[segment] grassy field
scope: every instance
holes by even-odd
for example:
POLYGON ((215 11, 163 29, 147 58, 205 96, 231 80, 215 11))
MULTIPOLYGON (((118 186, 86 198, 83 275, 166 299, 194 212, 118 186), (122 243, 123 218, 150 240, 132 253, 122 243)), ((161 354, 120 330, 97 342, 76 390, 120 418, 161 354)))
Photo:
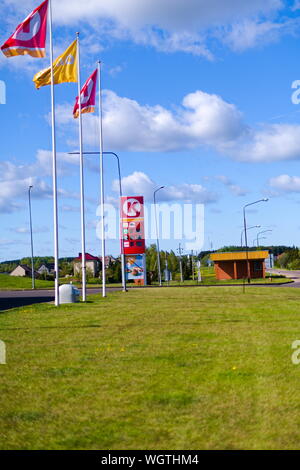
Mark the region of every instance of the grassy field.
POLYGON ((127 293, 113 292, 105 299, 92 295, 89 303, 56 308, 52 305, 39 305, 0 313, 0 337, 7 345, 7 365, 0 365, 1 400, 0 415, 1 449, 204 449, 300 449, 300 367, 291 363, 291 343, 300 337, 299 315, 300 289, 249 287, 244 295, 241 287, 221 288, 209 287, 204 289, 186 288, 131 290, 127 293))
MULTIPOLYGON (((32 279, 29 277, 16 277, 4 274, 0 274, 0 290, 15 290, 32 289, 32 279)), ((54 281, 37 280, 35 282, 37 289, 52 288, 54 285, 54 281)))
MULTIPOLYGON (((32 285, 32 281, 31 278, 23 277, 14 277, 7 275, 0 275, 0 290, 22 290, 31 289, 32 285)), ((243 280, 219 281, 215 279, 214 268, 212 267, 203 267, 201 270, 202 276, 202 280, 201 284, 206 285, 210 284, 223 285, 239 284, 243 282, 243 280)), ((268 276, 264 279, 252 279, 253 284, 262 283, 266 284, 271 283, 279 283, 292 282, 283 276, 271 275, 273 276, 268 276)), ((54 287, 54 281, 36 280, 36 289, 48 289, 54 287)), ((97 288, 101 287, 101 283, 96 283, 95 282, 86 284, 88 288, 97 288)), ((184 285, 197 285, 196 277, 195 280, 188 280, 184 281, 184 285)), ((69 283, 70 279, 62 278, 64 279, 60 279, 60 284, 69 283)), ((106 285, 114 287, 122 287, 121 283, 108 284, 106 285)), ((171 281, 169 285, 183 285, 178 281, 171 281)), ((80 288, 81 284, 75 280, 71 281, 80 288)), ((128 286, 135 285, 132 283, 128 283, 128 286)), ((154 282, 153 285, 159 284, 154 282)))
MULTIPOLYGON (((182 283, 179 281, 172 281, 168 284, 173 285, 194 285, 198 284, 209 285, 228 285, 241 284, 245 281, 242 279, 232 280, 217 280, 215 276, 215 272, 213 267, 201 267, 201 273, 202 279, 201 283, 197 283, 197 277, 195 274, 195 280, 186 280, 182 283)), ((266 278, 251 279, 251 284, 262 284, 285 283, 292 282, 284 276, 280 275, 271 275, 267 273, 266 278)))

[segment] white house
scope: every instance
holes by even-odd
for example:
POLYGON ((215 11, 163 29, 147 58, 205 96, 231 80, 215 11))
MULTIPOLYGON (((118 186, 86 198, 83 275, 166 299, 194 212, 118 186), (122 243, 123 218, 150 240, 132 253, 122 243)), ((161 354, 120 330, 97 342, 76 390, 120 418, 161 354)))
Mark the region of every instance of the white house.
POLYGON ((10 276, 21 277, 31 276, 32 272, 31 268, 30 268, 26 265, 18 265, 10 274, 10 276))
POLYGON ((37 271, 38 273, 42 275, 45 274, 47 275, 54 274, 55 270, 55 266, 54 263, 49 263, 47 264, 42 264, 37 271))
MULTIPOLYGON (((88 253, 85 254, 86 265, 86 269, 91 271, 93 276, 93 277, 97 277, 99 275, 100 267, 100 259, 88 253)), ((75 275, 81 272, 82 266, 82 255, 80 252, 78 257, 74 259, 74 275, 75 275)))

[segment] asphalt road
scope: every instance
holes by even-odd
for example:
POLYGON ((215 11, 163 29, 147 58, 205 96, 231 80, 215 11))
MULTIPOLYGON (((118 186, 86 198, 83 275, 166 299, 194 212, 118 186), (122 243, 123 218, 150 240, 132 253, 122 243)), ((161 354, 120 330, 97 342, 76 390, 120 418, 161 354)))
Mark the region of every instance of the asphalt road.
POLYGON ((300 286, 300 271, 298 270, 293 271, 289 271, 282 269, 270 269, 267 271, 273 274, 279 274, 283 275, 288 278, 293 280, 295 282, 284 285, 286 284, 280 285, 283 287, 288 287, 299 288, 300 286))
POLYGON ((4 291, 0 292, 0 311, 22 306, 31 305, 37 303, 50 302, 54 300, 54 292, 50 290, 38 290, 36 291, 4 291))
MULTIPOLYGON (((0 291, 0 311, 11 309, 16 307, 20 307, 33 304, 50 302, 54 301, 54 290, 30 290, 26 291, 0 291)), ((89 294, 95 294, 103 291, 100 289, 88 289, 87 292, 89 294)), ((119 290, 116 288, 109 288, 109 290, 119 290)))

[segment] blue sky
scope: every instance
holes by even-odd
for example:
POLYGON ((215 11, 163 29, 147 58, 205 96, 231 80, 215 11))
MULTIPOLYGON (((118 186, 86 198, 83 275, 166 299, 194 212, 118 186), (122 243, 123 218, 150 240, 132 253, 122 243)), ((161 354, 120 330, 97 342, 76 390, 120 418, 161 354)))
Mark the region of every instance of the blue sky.
MULTIPOLYGON (((239 243, 242 226, 242 205, 268 196, 270 201, 254 206, 248 213, 248 226, 259 224, 262 230, 272 229, 264 243, 272 244, 300 245, 300 225, 298 215, 300 208, 300 106, 292 102, 292 83, 300 78, 300 1, 254 0, 250 3, 239 0, 196 0, 115 0, 105 1, 53 0, 55 56, 61 53, 74 39, 76 31, 81 32, 82 76, 84 80, 90 75, 99 59, 103 62, 104 116, 104 150, 117 152, 121 158, 124 192, 130 195, 142 193, 149 203, 154 189, 162 184, 167 187, 158 194, 161 202, 189 202, 205 204, 205 241, 203 249, 239 243)), ((49 47, 47 58, 42 60, 20 57, 9 59, 0 57, 0 79, 6 83, 6 105, 0 105, 1 132, 0 153, 0 210, 1 214, 0 261, 30 255, 27 194, 28 185, 33 184, 33 214, 35 255, 53 255, 52 206, 50 99, 50 87, 35 90, 32 80, 34 73, 49 65, 49 47)), ((59 187, 60 256, 74 256, 80 251, 79 168, 77 159, 67 155, 78 148, 77 122, 72 119, 72 110, 77 92, 77 84, 56 85, 59 187)), ((96 236, 96 210, 99 199, 99 175, 97 157, 86 157, 87 251, 99 255, 100 243, 96 236)), ((15 28, 40 1, 2 0, 3 14, 0 27, 1 44, 5 41, 15 28)), ((112 157, 105 156, 105 184, 108 201, 117 204, 116 165, 112 157)), ((98 150, 97 115, 84 115, 84 146, 87 151, 98 150)), ((160 246, 164 249, 176 248, 179 240, 163 241, 160 246)), ((118 242, 108 241, 107 252, 118 253, 118 242)), ((251 246, 256 234, 254 229, 249 237, 251 246)))

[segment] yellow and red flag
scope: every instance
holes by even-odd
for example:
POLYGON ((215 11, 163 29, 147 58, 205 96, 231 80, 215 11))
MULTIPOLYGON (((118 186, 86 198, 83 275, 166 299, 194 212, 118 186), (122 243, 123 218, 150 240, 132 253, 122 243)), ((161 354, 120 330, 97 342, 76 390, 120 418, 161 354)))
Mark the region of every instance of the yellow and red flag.
MULTIPOLYGON (((88 79, 84 85, 81 90, 80 96, 81 110, 81 114, 86 113, 91 113, 95 111, 96 94, 97 82, 97 75, 98 73, 97 68, 88 79)), ((73 115, 75 119, 79 117, 79 99, 77 96, 73 112, 73 115)))
MULTIPOLYGON (((54 84, 57 84, 69 82, 78 82, 77 73, 77 39, 66 49, 66 51, 62 54, 55 60, 53 64, 54 84)), ((51 83, 51 66, 39 72, 34 76, 33 80, 37 89, 43 86, 50 85, 51 83)))
POLYGON ((29 14, 25 20, 20 24, 18 26, 15 31, 5 43, 0 47, 3 53, 7 58, 20 55, 29 55, 36 58, 42 58, 46 56, 45 49, 47 26, 47 22, 48 4, 49 0, 45 0, 42 4, 29 14))

